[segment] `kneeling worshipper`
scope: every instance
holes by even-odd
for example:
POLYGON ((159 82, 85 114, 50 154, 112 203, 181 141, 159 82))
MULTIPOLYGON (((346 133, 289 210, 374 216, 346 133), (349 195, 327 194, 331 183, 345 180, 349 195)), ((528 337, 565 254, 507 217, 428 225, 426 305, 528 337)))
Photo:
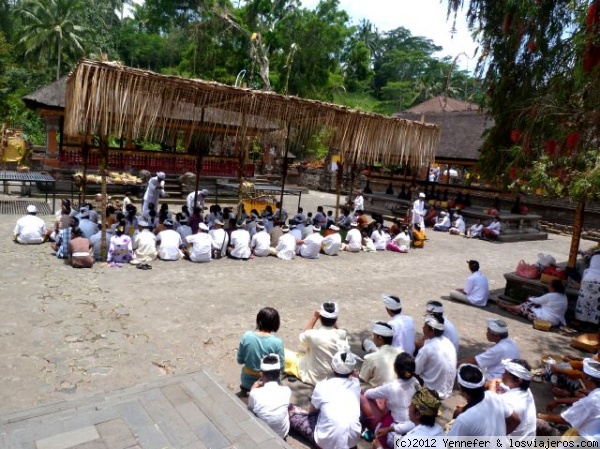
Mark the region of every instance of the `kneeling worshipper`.
POLYGON ((237 260, 249 260, 251 255, 250 244, 250 234, 245 228, 246 223, 242 219, 236 223, 236 229, 231 234, 229 245, 230 249, 229 254, 229 258, 237 260))
POLYGON ((354 222, 350 224, 350 229, 347 233, 345 240, 345 243, 342 244, 341 248, 343 251, 354 252, 354 253, 362 251, 362 237, 361 233, 358 229, 358 223, 354 222))
POLYGON ((325 379, 333 374, 331 368, 331 360, 339 349, 340 345, 347 344, 346 330, 335 328, 339 313, 339 309, 337 304, 333 302, 326 302, 321 305, 320 310, 315 311, 311 319, 299 337, 300 341, 300 348, 297 353, 285 348, 285 370, 286 374, 299 378, 302 382, 313 385, 320 381, 325 379), (319 329, 314 328, 318 320, 322 324, 319 329))
POLYGON ((223 229, 224 225, 224 222, 218 218, 214 218, 212 229, 209 230, 209 234, 212 239, 212 249, 220 251, 221 257, 225 257, 227 254, 227 250, 229 239, 227 232, 223 229))
MULTIPOLYGON (((436 319, 444 324, 444 329, 443 336, 449 339, 455 347, 457 354, 459 349, 459 337, 456 328, 450 320, 444 315, 444 311, 442 303, 435 300, 427 301, 426 308, 426 314, 432 315, 436 319)), ((415 346, 419 349, 424 345, 424 339, 420 340, 415 342, 415 346)))
POLYGON ((271 255, 275 255, 282 260, 291 260, 295 258, 296 254, 296 240, 294 236, 289 233, 290 229, 288 225, 282 225, 281 229, 283 233, 279 239, 276 247, 271 247, 270 251, 271 255))
POLYGON ((509 337, 507 324, 503 320, 495 319, 486 319, 487 326, 486 337, 488 341, 494 343, 494 345, 482 353, 472 358, 464 359, 458 362, 461 364, 473 364, 479 366, 484 373, 487 380, 501 377, 505 370, 502 361, 506 359, 520 359, 520 352, 515 342, 509 337))
POLYGON ((70 263, 73 268, 91 268, 94 263, 94 258, 91 254, 93 253, 93 245, 87 238, 83 237, 81 230, 77 227, 72 230, 72 237, 69 243, 69 247, 70 263))
POLYGON ((38 211, 36 205, 27 205, 27 215, 17 220, 13 233, 13 239, 16 243, 25 244, 42 244, 45 240, 47 231, 45 222, 37 216, 38 211))
POLYGON ((536 423, 537 419, 535 401, 531 391, 529 387, 532 377, 530 365, 525 360, 515 359, 502 361, 505 369, 501 379, 494 379, 489 383, 488 390, 494 393, 499 393, 501 398, 516 412, 520 420, 520 424, 508 435, 515 437, 536 437, 536 423))
POLYGON ((576 305, 575 316, 577 320, 596 324, 600 323, 600 253, 591 257, 589 268, 584 271, 581 282, 578 299, 576 305))
POLYGON ((438 222, 433 226, 434 231, 446 232, 450 230, 451 224, 451 220, 446 211, 441 211, 439 214, 438 222))
POLYGON ((368 429, 373 431, 384 447, 393 447, 393 441, 395 436, 403 435, 414 428, 414 424, 409 418, 408 411, 411 400, 416 391, 420 389, 420 384, 415 375, 415 361, 413 357, 406 353, 398 354, 392 364, 395 374, 395 379, 381 386, 367 390, 361 395, 361 410, 363 417, 363 422, 368 429))
POLYGON ((566 424, 577 430, 578 435, 588 440, 598 441, 600 434, 600 363, 596 360, 586 357, 583 361, 583 368, 584 376, 582 380, 587 391, 587 395, 573 403, 573 405, 559 415, 557 414, 538 414, 538 418, 545 421, 556 424, 566 424))
POLYGON ((317 223, 313 229, 313 233, 309 235, 303 240, 298 241, 296 245, 299 245, 299 253, 301 257, 311 259, 315 259, 319 258, 322 243, 324 238, 320 233, 321 228, 317 223))
MULTIPOLYGON (((399 297, 391 295, 382 295, 382 299, 388 315, 392 318, 388 323, 394 331, 392 346, 413 355, 415 348, 415 331, 413 318, 407 315, 402 315, 402 304, 399 297)), ((378 349, 370 339, 363 340, 363 349, 368 352, 372 352, 378 349)))
POLYGON ((197 233, 191 235, 186 238, 187 248, 182 249, 184 253, 188 257, 190 261, 198 263, 211 262, 212 240, 208 233, 209 230, 207 225, 203 223, 199 223, 198 229, 197 233))
POLYGON ((416 366, 416 374, 420 376, 423 381, 425 387, 429 388, 436 391, 441 399, 445 399, 451 396, 456 374, 457 358, 456 349, 450 340, 443 336, 444 330, 443 318, 437 319, 430 315, 426 315, 424 320, 423 331, 425 340, 423 346, 418 352, 415 360, 416 366))
POLYGON ((162 222, 166 229, 157 234, 157 238, 158 258, 167 261, 175 261, 180 260, 183 256, 181 249, 183 246, 183 242, 179 233, 173 230, 173 222, 167 219, 162 222))
POLYGON ((55 252, 56 257, 60 259, 67 259, 69 255, 69 244, 72 237, 72 230, 78 226, 79 220, 74 216, 69 218, 69 226, 65 227, 61 229, 55 234, 54 241, 51 245, 52 248, 55 252))
POLYGON ((121 267, 123 263, 128 263, 135 258, 131 237, 125 233, 124 223, 120 222, 115 229, 115 234, 110 239, 110 241, 107 256, 107 263, 111 266, 116 266, 121 267))
POLYGON ((462 215, 458 214, 459 213, 454 213, 453 215, 454 221, 451 226, 449 230, 449 233, 453 235, 459 235, 464 236, 465 234, 466 229, 466 225, 462 215))
POLYGON ((519 305, 512 306, 502 302, 497 303, 498 307, 512 314, 524 316, 530 321, 537 319, 548 321, 554 326, 561 325, 566 325, 565 314, 568 307, 568 300, 565 294, 565 287, 562 281, 558 279, 554 279, 549 286, 549 293, 543 295, 538 297, 531 297, 525 302, 519 305))
POLYGON ((337 352, 330 361, 332 376, 317 383, 311 397, 311 405, 308 412, 296 407, 290 411, 290 425, 292 429, 300 434, 309 441, 324 449, 332 449, 353 448, 357 446, 361 436, 360 409, 359 399, 360 393, 360 387, 358 379, 352 376, 356 365, 356 357, 348 350, 337 352))
POLYGON ((366 388, 375 387, 380 386, 397 378, 394 371, 394 362, 398 354, 403 351, 399 348, 392 347, 394 332, 390 324, 380 321, 372 325, 371 329, 373 334, 373 343, 378 349, 373 352, 365 355, 359 376, 361 381, 364 382, 366 388))
POLYGON ((156 245, 157 239, 156 235, 150 231, 149 224, 147 221, 139 220, 138 225, 140 232, 135 237, 133 245, 135 249, 135 259, 130 263, 137 264, 147 264, 153 261, 157 258, 158 253, 156 245))
POLYGON ((485 390, 485 378, 479 367, 471 364, 464 364, 459 366, 457 376, 459 391, 467 402, 464 406, 457 406, 454 415, 455 420, 447 436, 505 436, 514 431, 520 423, 520 418, 508 403, 504 401, 496 394, 485 390))
POLYGON ((264 422, 283 439, 287 437, 290 427, 289 411, 291 396, 291 389, 286 386, 281 386, 279 382, 281 371, 281 362, 278 354, 268 354, 262 358, 260 366, 260 379, 253 384, 248 398, 248 409, 264 422))
POLYGON ((341 247, 342 242, 341 241, 340 228, 335 225, 331 225, 329 228, 330 233, 323 239, 322 244, 322 249, 323 253, 327 255, 332 256, 338 255, 341 247))
POLYGON ((400 231, 396 234, 392 240, 387 243, 386 249, 389 251, 404 253, 408 253, 410 248, 411 240, 410 236, 408 232, 408 228, 406 224, 400 224, 400 231))
POLYGON ((482 221, 481 219, 477 219, 475 223, 471 226, 467 232, 466 237, 469 238, 480 238, 482 235, 483 226, 482 221))
POLYGON ((485 307, 489 298, 489 285, 486 276, 481 273, 479 262, 475 260, 469 260, 467 261, 471 274, 467 280, 467 281, 464 289, 451 290, 450 297, 453 299, 479 307, 485 307))
POLYGON ((419 223, 415 224, 414 225, 412 233, 412 246, 415 248, 424 248, 424 245, 427 238, 426 239, 426 234, 424 230, 421 226, 419 223))
POLYGON ((250 245, 251 249, 253 255, 257 257, 265 257, 270 255, 270 236, 265 230, 265 226, 261 223, 256 223, 256 233, 252 236, 250 245))

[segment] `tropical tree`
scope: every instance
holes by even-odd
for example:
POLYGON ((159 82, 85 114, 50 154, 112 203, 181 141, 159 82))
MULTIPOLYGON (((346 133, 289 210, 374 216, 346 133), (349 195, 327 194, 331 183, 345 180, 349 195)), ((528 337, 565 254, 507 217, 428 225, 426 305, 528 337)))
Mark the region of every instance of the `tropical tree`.
POLYGON ((510 0, 449 0, 449 13, 456 13, 465 4, 470 25, 477 35, 481 50, 478 71, 483 76, 491 113, 496 123, 488 133, 481 151, 480 169, 486 177, 519 189, 538 188, 553 196, 569 195, 577 203, 569 262, 569 266, 574 266, 580 241, 585 201, 600 192, 600 92, 598 87, 600 79, 600 1, 538 0, 531 2, 518 2, 510 0))
POLYGON ((86 3, 82 0, 25 0, 19 10, 22 21, 19 43, 24 49, 25 55, 33 56, 44 60, 48 63, 56 59, 56 80, 60 78, 62 60, 67 56, 79 57, 85 53, 84 46, 87 31, 86 26, 82 26, 86 3))

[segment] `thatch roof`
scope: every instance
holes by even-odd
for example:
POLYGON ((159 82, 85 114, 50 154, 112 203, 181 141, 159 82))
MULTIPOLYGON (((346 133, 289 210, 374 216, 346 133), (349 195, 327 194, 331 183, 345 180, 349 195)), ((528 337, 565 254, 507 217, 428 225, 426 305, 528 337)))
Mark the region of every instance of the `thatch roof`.
POLYGON ((63 109, 65 106, 65 96, 67 77, 65 76, 54 82, 27 95, 22 98, 28 108, 35 109, 39 107, 51 109, 63 109))
POLYGON ((477 104, 442 96, 438 96, 423 102, 404 111, 406 113, 421 113, 425 114, 432 113, 450 112, 461 111, 479 111, 480 107, 477 104))
POLYGON ((117 63, 97 62, 82 60, 67 81, 65 122, 64 129, 67 135, 89 134, 123 136, 136 139, 160 140, 161 136, 172 130, 183 129, 191 122, 199 129, 206 119, 206 109, 239 114, 243 120, 239 132, 240 139, 246 135, 247 117, 255 116, 277 124, 283 129, 294 130, 298 136, 311 134, 325 127, 332 131, 331 146, 339 149, 345 159, 368 164, 377 161, 388 163, 408 162, 414 165, 426 165, 434 158, 439 139, 439 128, 434 125, 362 112, 331 104, 281 95, 275 93, 233 87, 217 83, 163 75, 123 66, 117 63))

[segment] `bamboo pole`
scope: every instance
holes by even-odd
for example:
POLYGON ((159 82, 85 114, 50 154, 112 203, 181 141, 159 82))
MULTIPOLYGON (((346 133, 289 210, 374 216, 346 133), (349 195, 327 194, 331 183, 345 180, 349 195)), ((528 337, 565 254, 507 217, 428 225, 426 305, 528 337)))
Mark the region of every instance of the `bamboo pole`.
POLYGON ((280 195, 280 200, 279 215, 278 220, 280 223, 283 213, 283 201, 288 168, 288 158, 290 143, 291 139, 290 138, 291 124, 289 121, 287 124, 287 130, 284 159, 282 170, 282 183, 280 195))
POLYGON ((100 163, 101 185, 101 212, 100 210, 102 227, 101 236, 101 256, 102 260, 106 260, 107 254, 107 246, 106 235, 107 219, 106 215, 107 201, 107 188, 106 175, 108 168, 108 136, 100 136, 100 163))
POLYGON ((340 160, 337 164, 336 181, 336 201, 335 220, 337 224, 339 217, 340 201, 341 191, 343 180, 343 162, 340 158, 340 160))
POLYGON ((585 195, 581 195, 578 200, 577 206, 575 211, 573 227, 573 231, 570 248, 569 255, 568 263, 568 267, 575 268, 577 260, 577 256, 581 239, 583 225, 584 219, 586 196, 585 195))
MULTIPOLYGON (((196 147, 197 151, 196 167, 195 176, 196 174, 195 185, 194 199, 192 211, 188 211, 191 215, 193 211, 197 206, 197 200, 199 185, 199 176, 201 169, 203 159, 203 155, 204 149, 196 147)), ((201 120, 199 126, 201 127, 204 121, 204 116, 205 110, 203 107, 201 114, 201 120)))
POLYGON ((83 167, 83 174, 82 183, 79 190, 79 197, 78 199, 79 205, 80 208, 82 204, 82 196, 85 203, 85 199, 87 192, 87 173, 88 165, 89 147, 87 142, 88 136, 84 134, 84 142, 82 147, 83 167))

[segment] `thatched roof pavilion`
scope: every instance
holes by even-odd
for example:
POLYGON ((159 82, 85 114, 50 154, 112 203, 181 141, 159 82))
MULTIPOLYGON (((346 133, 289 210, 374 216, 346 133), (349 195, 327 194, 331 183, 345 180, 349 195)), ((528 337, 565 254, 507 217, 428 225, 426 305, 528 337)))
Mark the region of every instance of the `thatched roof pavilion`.
POLYGON ((234 87, 212 82, 179 78, 126 67, 118 63, 82 60, 68 78, 66 89, 66 111, 64 129, 66 135, 124 136, 129 139, 161 140, 164 135, 174 130, 198 131, 206 128, 207 122, 216 123, 215 115, 223 119, 234 116, 241 118, 241 126, 235 126, 238 139, 245 138, 254 118, 275 124, 282 129, 293 130, 299 135, 308 135, 324 127, 332 131, 331 146, 339 149, 343 159, 368 164, 376 161, 384 163, 409 163, 416 166, 426 165, 434 158, 440 134, 436 125, 367 113, 336 105, 266 92, 234 87))

